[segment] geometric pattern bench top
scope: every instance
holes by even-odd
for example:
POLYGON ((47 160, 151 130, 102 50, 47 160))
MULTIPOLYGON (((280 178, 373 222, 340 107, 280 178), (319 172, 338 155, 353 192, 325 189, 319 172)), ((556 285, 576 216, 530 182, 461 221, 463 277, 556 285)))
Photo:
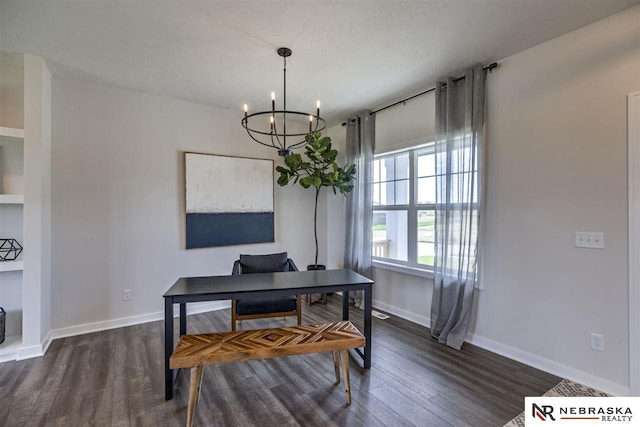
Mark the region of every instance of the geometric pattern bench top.
POLYGON ((170 359, 170 367, 173 369, 278 357, 349 349, 365 346, 365 338, 350 321, 339 321, 312 325, 306 325, 264 329, 235 331, 216 333, 182 335, 170 359))
POLYGON ((207 365, 278 357, 332 351, 336 378, 336 383, 340 383, 339 360, 342 362, 347 404, 351 404, 348 349, 365 346, 366 339, 349 320, 311 325, 202 334, 183 335, 170 358, 170 369, 191 368, 186 427, 192 427, 195 415, 195 408, 198 403, 203 375, 203 367, 207 365))

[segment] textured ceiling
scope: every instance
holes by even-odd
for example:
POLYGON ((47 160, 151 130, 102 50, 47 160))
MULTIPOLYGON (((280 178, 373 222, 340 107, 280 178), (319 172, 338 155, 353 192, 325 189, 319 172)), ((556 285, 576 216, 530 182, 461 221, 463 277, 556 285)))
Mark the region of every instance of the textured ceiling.
POLYGON ((637 4, 640 0, 435 0, 413 1, 171 1, 0 1, 0 50, 33 54, 45 57, 54 75, 69 76, 240 111, 243 103, 248 103, 253 110, 269 108, 269 91, 282 94, 282 59, 275 54, 278 47, 287 46, 294 51, 288 61, 287 102, 290 109, 307 111, 313 109, 317 98, 322 100, 323 116, 333 125, 359 110, 377 107, 400 96, 425 87, 447 73, 454 73, 471 64, 493 62, 637 4))

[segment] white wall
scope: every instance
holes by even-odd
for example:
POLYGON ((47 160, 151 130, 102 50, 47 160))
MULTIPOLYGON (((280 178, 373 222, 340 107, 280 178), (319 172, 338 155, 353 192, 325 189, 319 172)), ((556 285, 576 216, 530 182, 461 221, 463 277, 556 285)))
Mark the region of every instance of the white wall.
POLYGON ((640 6, 544 44, 506 59, 496 73, 488 78, 489 157, 486 265, 486 290, 479 293, 478 316, 475 334, 535 356, 575 370, 577 375, 589 375, 611 389, 628 387, 627 174, 627 94, 640 88, 640 6), (575 249, 575 231, 600 231, 605 233, 605 250, 575 249), (591 351, 589 336, 591 331, 605 335, 605 352, 591 351))
MULTIPOLYGON (((640 88, 640 7, 636 7, 501 61, 498 70, 487 77, 488 117, 488 185, 485 289, 478 292, 476 321, 470 332, 472 342, 562 376, 568 377, 620 394, 628 392, 627 214, 626 95, 640 88), (599 231, 605 233, 605 250, 575 249, 575 231, 599 231), (590 350, 589 335, 592 331, 605 335, 605 352, 590 350)), ((375 301, 399 308, 398 314, 419 320, 421 316, 428 316, 431 288, 430 281, 376 269, 375 301), (425 305, 416 307, 415 300, 423 301, 425 305)))
POLYGON ((380 153, 410 146, 412 142, 425 138, 433 140, 435 136, 435 94, 432 90, 431 92, 406 102, 384 110, 376 114, 376 153, 380 153))
MULTIPOLYGON (((181 276, 230 274, 233 262, 240 253, 264 253, 287 251, 301 269, 313 262, 313 195, 299 186, 282 188, 275 184, 275 243, 185 250, 184 151, 274 159, 277 164, 282 161, 275 152, 252 142, 240 125, 241 113, 64 78, 53 78, 53 92, 52 215, 53 219, 52 324, 56 336, 156 318, 163 308, 162 294, 181 276), (122 301, 122 289, 131 289, 133 298, 127 302, 122 301)), ((321 219, 320 230, 326 233, 326 223, 321 219)))
POLYGON ((24 74, 23 69, 24 65, 23 54, 1 51, 0 53, 0 126, 20 129, 24 129, 24 74))
MULTIPOLYGON (((342 268, 344 260, 345 238, 345 220, 346 198, 338 192, 335 196, 331 189, 324 189, 324 223, 326 228, 322 235, 326 243, 322 245, 326 252, 324 256, 328 268, 342 268)), ((345 166, 346 140, 346 128, 340 125, 325 130, 324 134, 332 139, 332 144, 333 148, 338 150, 339 154, 337 161, 340 166, 345 166)))

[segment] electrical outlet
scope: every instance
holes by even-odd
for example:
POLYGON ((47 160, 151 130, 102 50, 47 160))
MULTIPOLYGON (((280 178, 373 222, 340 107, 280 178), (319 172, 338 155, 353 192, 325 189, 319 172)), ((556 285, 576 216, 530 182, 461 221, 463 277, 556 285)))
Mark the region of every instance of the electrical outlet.
POLYGON ((604 351, 605 347, 604 336, 600 334, 592 333, 591 334, 591 349, 599 351, 604 351))
POLYGON ((132 299, 132 293, 131 289, 124 289, 122 295, 122 300, 124 301, 128 301, 132 299))

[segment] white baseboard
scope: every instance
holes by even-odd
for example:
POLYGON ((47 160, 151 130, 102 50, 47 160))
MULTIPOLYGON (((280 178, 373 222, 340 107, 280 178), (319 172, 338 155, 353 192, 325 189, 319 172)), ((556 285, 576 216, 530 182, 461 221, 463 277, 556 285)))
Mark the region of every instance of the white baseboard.
MULTIPOLYGON (((607 380, 556 362, 515 348, 475 334, 469 334, 465 341, 489 351, 560 377, 569 379, 600 390, 616 396, 629 396, 631 391, 628 386, 615 383, 607 380)), ((373 300, 373 307, 426 327, 430 327, 430 320, 428 317, 413 313, 379 301, 373 300)))
POLYGON ((428 317, 424 316, 402 309, 398 307, 387 304, 377 300, 373 300, 373 307, 389 313, 401 318, 426 327, 430 327, 430 320, 428 317))
MULTIPOLYGON (((50 334, 52 339, 56 339, 122 327, 131 326, 165 319, 164 318, 164 312, 155 312, 146 314, 134 316, 84 324, 63 328, 53 329, 50 334)), ((228 308, 231 304, 227 301, 215 301, 213 302, 191 303, 187 305, 187 314, 189 315, 218 310, 228 308)), ((174 317, 179 317, 179 307, 174 304, 174 317)))
POLYGON ((44 355, 43 346, 41 345, 33 345, 35 346, 21 347, 18 352, 15 360, 19 360, 18 361, 32 358, 39 357, 44 355))
POLYGON ((15 360, 19 361, 32 358, 43 356, 44 354, 43 350, 41 345, 34 345, 36 346, 21 347, 16 356, 15 360))
POLYGON ((588 373, 554 361, 503 344, 474 334, 467 337, 466 341, 472 344, 492 352, 517 361, 560 377, 569 379, 600 390, 615 396, 628 396, 630 392, 629 386, 618 384, 602 378, 594 376, 588 373))
POLYGON ((52 340, 52 335, 51 330, 49 330, 42 341, 42 354, 44 355, 48 349, 53 339, 52 340))
POLYGON ((40 344, 32 346, 24 347, 20 347, 16 352, 12 360, 19 360, 17 361, 38 357, 43 356, 46 352, 48 348, 52 341, 51 335, 51 331, 49 331, 42 340, 40 344))

